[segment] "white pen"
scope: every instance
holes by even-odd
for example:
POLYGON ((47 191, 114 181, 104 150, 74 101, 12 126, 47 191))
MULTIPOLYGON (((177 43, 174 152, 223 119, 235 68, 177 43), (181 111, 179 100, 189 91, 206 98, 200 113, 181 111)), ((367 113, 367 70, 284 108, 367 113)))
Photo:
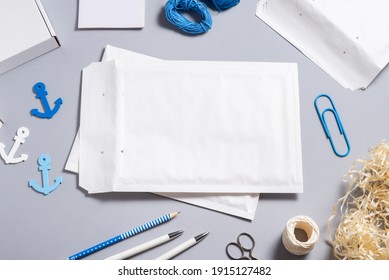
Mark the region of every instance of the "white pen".
POLYGON ((186 250, 198 243, 202 241, 209 233, 210 232, 205 232, 201 234, 200 234, 197 236, 192 238, 173 249, 162 255, 155 260, 168 260, 172 258, 186 250))
POLYGON ((184 232, 181 230, 179 231, 178 231, 167 234, 155 239, 148 242, 142 244, 138 246, 106 258, 106 260, 122 260, 127 259, 142 252, 146 251, 157 246, 172 240, 176 238, 182 234, 184 232))

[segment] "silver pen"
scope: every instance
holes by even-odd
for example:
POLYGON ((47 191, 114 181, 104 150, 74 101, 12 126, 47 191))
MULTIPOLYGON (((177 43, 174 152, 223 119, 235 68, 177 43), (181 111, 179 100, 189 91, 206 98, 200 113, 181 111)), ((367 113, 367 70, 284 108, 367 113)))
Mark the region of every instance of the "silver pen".
POLYGON ((202 241, 209 233, 210 232, 205 232, 201 234, 192 238, 173 249, 164 254, 157 258, 157 260, 167 260, 172 258, 186 250, 202 241))

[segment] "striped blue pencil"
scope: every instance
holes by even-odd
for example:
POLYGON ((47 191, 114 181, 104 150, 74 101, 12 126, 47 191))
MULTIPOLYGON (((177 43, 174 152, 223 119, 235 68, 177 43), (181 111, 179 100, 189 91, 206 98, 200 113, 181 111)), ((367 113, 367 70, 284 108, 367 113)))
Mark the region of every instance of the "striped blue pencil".
POLYGON ((67 258, 70 260, 75 260, 83 258, 89 255, 119 242, 136 235, 142 232, 155 227, 168 221, 172 219, 180 213, 177 212, 165 215, 152 221, 144 224, 128 231, 119 235, 94 246, 84 250, 67 258))

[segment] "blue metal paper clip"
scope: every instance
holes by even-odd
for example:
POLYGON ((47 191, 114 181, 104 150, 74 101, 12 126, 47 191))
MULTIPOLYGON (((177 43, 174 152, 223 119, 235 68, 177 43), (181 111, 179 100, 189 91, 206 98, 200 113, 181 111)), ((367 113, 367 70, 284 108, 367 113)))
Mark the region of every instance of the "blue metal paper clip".
POLYGON ((344 157, 348 155, 350 151, 350 145, 347 136, 345 132, 339 116, 334 104, 332 100, 329 96, 325 94, 321 94, 315 98, 314 104, 317 113, 322 125, 325 132, 326 136, 329 140, 333 150, 336 155, 340 157, 344 157), (344 136, 344 139, 347 146, 347 150, 346 152, 342 154, 338 152, 336 148, 330 132, 327 125, 325 118, 325 114, 330 111, 334 116, 336 120, 339 130, 340 134, 344 136), (326 98, 330 101, 332 108, 327 108, 320 113, 319 108, 318 110, 317 102, 321 97, 325 97, 326 98))

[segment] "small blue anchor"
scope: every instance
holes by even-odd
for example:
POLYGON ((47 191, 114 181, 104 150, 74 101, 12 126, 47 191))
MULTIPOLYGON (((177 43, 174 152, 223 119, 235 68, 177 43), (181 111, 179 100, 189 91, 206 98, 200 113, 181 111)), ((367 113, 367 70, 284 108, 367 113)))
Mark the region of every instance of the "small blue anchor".
POLYGON ((36 98, 41 100, 42 105, 44 110, 44 112, 39 112, 38 109, 33 109, 30 111, 32 115, 41 118, 45 118, 50 119, 56 114, 63 102, 61 98, 59 98, 55 101, 55 105, 53 109, 51 109, 47 99, 48 92, 46 91, 46 87, 44 83, 40 82, 38 82, 33 86, 33 90, 36 94, 36 98))
POLYGON ((50 164, 51 160, 50 156, 46 154, 42 154, 39 158, 38 160, 39 168, 37 168, 41 171, 42 175, 43 187, 39 186, 35 180, 30 180, 28 181, 28 185, 38 192, 47 195, 51 192, 53 191, 62 183, 63 179, 61 176, 56 178, 53 185, 49 185, 49 179, 48 172, 51 168, 50 164))
POLYGON ((13 163, 13 164, 21 162, 27 160, 28 156, 27 154, 22 154, 18 157, 14 157, 20 145, 24 143, 26 138, 29 136, 29 131, 26 127, 22 127, 17 130, 16 136, 14 137, 14 141, 15 141, 8 154, 9 155, 6 154, 5 149, 5 145, 2 143, 0 143, 0 155, 4 160, 6 164, 13 163))

